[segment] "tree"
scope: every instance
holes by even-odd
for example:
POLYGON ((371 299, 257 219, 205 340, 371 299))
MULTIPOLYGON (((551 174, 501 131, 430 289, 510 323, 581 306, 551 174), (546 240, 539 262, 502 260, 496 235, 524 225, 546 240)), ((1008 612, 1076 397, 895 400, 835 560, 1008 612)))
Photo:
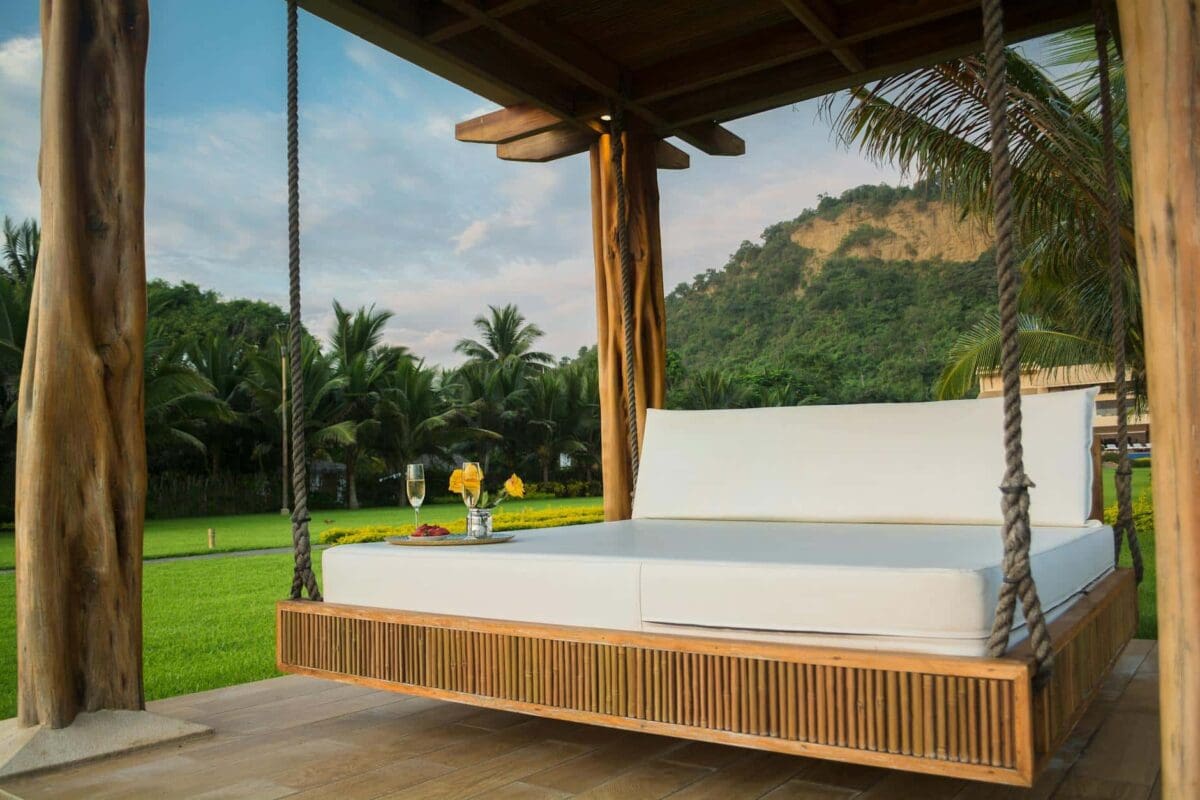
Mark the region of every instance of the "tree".
POLYGON ((16 284, 31 285, 35 272, 41 239, 41 232, 36 220, 28 219, 17 226, 7 215, 3 221, 3 233, 4 243, 0 253, 0 276, 16 284))
MULTIPOLYGON (((1094 61, 1083 44, 1092 38, 1090 27, 1059 36, 1054 49, 1059 64, 1087 63, 1064 83, 1073 95, 1016 51, 1007 52, 1008 114, 1012 142, 1013 190, 1021 267, 1024 274, 1023 305, 1032 315, 1022 325, 1023 365, 1051 369, 1079 363, 1111 360, 1111 301, 1109 288, 1102 146, 1094 61)), ((971 56, 880 81, 872 87, 856 89, 832 116, 839 135, 879 160, 894 161, 902 168, 935 178, 962 210, 985 224, 991 216, 989 136, 985 86, 986 72, 982 57, 971 56)), ((1144 371, 1143 342, 1135 259, 1123 68, 1114 51, 1111 61, 1118 181, 1121 205, 1119 230, 1123 253, 1129 365, 1136 377, 1144 371)), ((998 369, 997 327, 994 316, 985 316, 959 339, 937 389, 940 396, 958 396, 971 389, 978 371, 998 369)))
POLYGON ((145 427, 147 446, 150 451, 160 453, 165 448, 179 444, 202 455, 207 455, 207 445, 193 431, 203 419, 225 425, 231 420, 227 404, 215 396, 213 385, 186 360, 183 343, 166 339, 152 321, 148 326, 144 355, 145 403, 145 427))
POLYGON ((188 359, 199 375, 207 381, 215 398, 222 404, 223 413, 220 418, 203 421, 200 437, 206 444, 211 474, 216 475, 227 465, 226 457, 228 452, 234 452, 237 444, 247 432, 246 420, 249 404, 244 384, 247 368, 245 350, 237 340, 215 336, 188 348, 188 359))
POLYGON ((745 407, 751 398, 747 389, 728 375, 716 369, 706 369, 695 373, 686 384, 682 399, 682 407, 689 409, 725 409, 745 407))
POLYGON ((587 447, 580 437, 585 435, 585 420, 593 409, 589 409, 585 401, 583 377, 579 369, 567 365, 553 370, 547 370, 530 378, 526 400, 532 450, 536 455, 543 483, 549 481, 551 472, 562 454, 575 455, 585 451, 587 447))
POLYGON ((533 350, 534 343, 545 334, 537 325, 528 322, 515 305, 509 304, 499 308, 489 305, 489 314, 477 316, 472 322, 480 335, 480 339, 461 339, 454 349, 473 361, 484 362, 495 362, 515 358, 527 365, 547 365, 553 363, 553 357, 547 353, 533 350))
POLYGON ((467 440, 498 439, 499 434, 469 425, 463 410, 448 402, 437 382, 438 373, 411 359, 403 359, 385 376, 376 415, 380 424, 379 449, 390 469, 398 473, 408 464, 431 458, 444 459, 453 445, 467 440))
POLYGON ((350 438, 342 444, 342 455, 346 470, 349 509, 358 509, 357 477, 359 461, 371 439, 379 433, 381 427, 376 411, 387 375, 399 361, 408 359, 407 351, 401 348, 381 349, 383 330, 393 313, 386 311, 377 311, 374 306, 350 312, 334 300, 335 325, 331 334, 333 363, 341 384, 337 392, 341 406, 340 413, 350 432, 350 438))
POLYGON ((457 403, 474 427, 499 434, 499 439, 483 442, 483 467, 486 473, 499 462, 499 466, 506 471, 517 470, 524 428, 524 416, 528 392, 526 363, 517 358, 507 358, 502 360, 469 362, 452 374, 450 382, 454 388, 457 403))

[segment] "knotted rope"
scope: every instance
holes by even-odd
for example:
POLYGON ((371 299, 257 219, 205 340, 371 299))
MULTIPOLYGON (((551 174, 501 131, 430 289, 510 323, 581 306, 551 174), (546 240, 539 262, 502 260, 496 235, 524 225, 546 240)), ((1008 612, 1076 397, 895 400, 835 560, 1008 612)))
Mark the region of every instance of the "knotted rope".
POLYGON ((1106 199, 1105 218, 1107 239, 1114 373, 1114 388, 1117 422, 1118 462, 1115 478, 1118 512, 1114 530, 1114 563, 1119 562, 1123 537, 1128 543, 1137 583, 1143 580, 1144 568, 1132 510, 1131 469, 1128 451, 1129 440, 1127 416, 1126 345, 1126 318, 1124 270, 1119 228, 1121 210, 1117 184, 1116 153, 1109 65, 1108 43, 1111 35, 1105 10, 1100 2, 1093 2, 1095 37, 1098 61, 1100 112, 1101 116, 1106 199))
POLYGON ((1013 191, 1006 110, 1007 96, 1002 0, 982 0, 985 51, 987 72, 986 90, 991 132, 991 186, 996 228, 996 255, 1002 347, 1001 372, 1003 382, 1004 442, 1006 469, 1001 487, 1003 519, 1002 533, 1004 548, 1003 579, 988 645, 989 656, 1000 657, 1007 651, 1017 598, 1021 602, 1037 665, 1037 680, 1042 683, 1049 675, 1053 658, 1050 640, 1030 566, 1029 489, 1032 485, 1023 465, 1020 350, 1018 337, 1019 275, 1014 258, 1013 191))
POLYGON ((307 490, 304 384, 303 379, 300 273, 299 176, 298 149, 298 17, 296 0, 288 0, 287 21, 287 129, 289 276, 289 370, 292 398, 292 479, 294 500, 291 521, 295 564, 290 597, 299 600, 304 589, 311 600, 320 601, 322 597, 312 569, 307 490))
POLYGON ((624 337, 624 373, 626 388, 626 411, 628 443, 632 476, 631 495, 636 489, 639 471, 639 448, 636 379, 633 258, 629 241, 627 210, 627 196, 623 164, 625 124, 623 107, 618 103, 612 110, 610 130, 612 162, 615 183, 616 205, 616 228, 621 280, 623 333, 624 337))

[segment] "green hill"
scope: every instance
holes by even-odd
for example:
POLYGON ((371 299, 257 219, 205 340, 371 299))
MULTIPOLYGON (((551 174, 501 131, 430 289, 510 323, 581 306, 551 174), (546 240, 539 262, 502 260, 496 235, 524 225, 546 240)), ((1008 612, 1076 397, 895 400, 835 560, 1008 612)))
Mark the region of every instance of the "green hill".
POLYGON ((924 197, 924 189, 862 186, 835 197, 823 197, 817 208, 765 229, 758 244, 744 242, 722 269, 708 271, 675 288, 667 298, 668 381, 671 405, 690 407, 796 402, 836 403, 927 400, 953 339, 995 303, 994 267, 988 234, 963 221, 949 204, 924 197))

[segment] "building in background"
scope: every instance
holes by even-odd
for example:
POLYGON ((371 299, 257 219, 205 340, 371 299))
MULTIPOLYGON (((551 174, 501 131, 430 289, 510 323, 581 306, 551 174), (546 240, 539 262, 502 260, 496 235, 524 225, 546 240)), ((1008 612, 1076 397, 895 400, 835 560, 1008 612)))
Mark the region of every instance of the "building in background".
MULTIPOLYGON (((1114 368, 1110 365, 1080 365, 1052 370, 1033 369, 1023 372, 1021 389, 1023 394, 1039 394, 1099 386, 1100 390, 1096 403, 1096 414, 1094 418, 1094 430, 1105 446, 1116 445, 1116 418, 1114 384, 1114 368)), ((1150 415, 1148 409, 1138 408, 1131 401, 1128 421, 1131 444, 1148 445, 1150 441, 1150 415)), ((993 397, 1002 395, 1002 383, 999 372, 980 376, 980 397, 993 397)))

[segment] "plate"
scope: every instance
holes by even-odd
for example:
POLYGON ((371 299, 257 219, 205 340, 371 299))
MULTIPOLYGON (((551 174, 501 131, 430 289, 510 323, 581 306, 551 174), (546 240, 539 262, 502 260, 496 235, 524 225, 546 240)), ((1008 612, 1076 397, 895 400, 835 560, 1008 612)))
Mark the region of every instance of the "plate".
POLYGON ((386 537, 386 541, 390 544, 404 546, 462 546, 481 545, 505 543, 514 539, 515 534, 497 534, 485 539, 478 539, 469 537, 464 534, 451 534, 438 537, 412 537, 407 535, 386 537))

